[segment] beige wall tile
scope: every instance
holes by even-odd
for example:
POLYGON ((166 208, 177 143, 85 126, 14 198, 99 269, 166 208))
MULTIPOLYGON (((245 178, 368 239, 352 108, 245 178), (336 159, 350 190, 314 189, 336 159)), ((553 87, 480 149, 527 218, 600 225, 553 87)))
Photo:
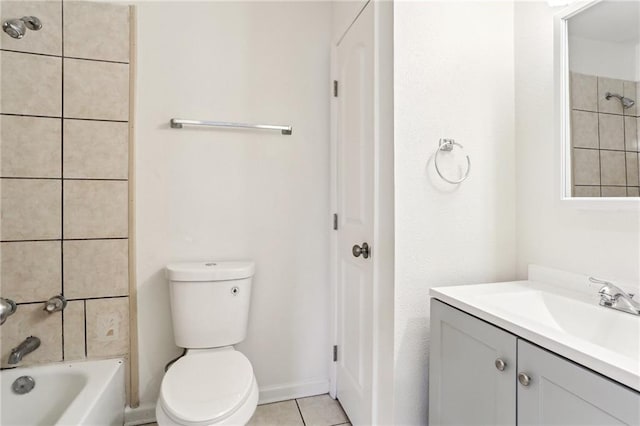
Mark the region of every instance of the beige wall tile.
POLYGON ((576 185, 600 185, 600 173, 599 150, 573 149, 573 156, 572 160, 573 170, 573 183, 576 185))
POLYGON ((574 186, 573 197, 600 197, 600 186, 574 186))
POLYGON ((69 301, 63 312, 64 322, 63 326, 64 330, 64 360, 77 360, 85 358, 85 301, 69 301))
POLYGON ((64 59, 64 118, 82 118, 127 121, 129 113, 129 67, 125 64, 69 59, 64 59))
POLYGON ((40 177, 57 178, 61 177, 61 119, 15 116, 0 116, 0 133, 1 173, 2 177, 40 177))
POLYGON ((113 296, 123 296, 128 295, 128 240, 98 240, 64 241, 64 284, 65 296, 69 298, 89 298, 113 296))
MULTIPOLYGON (((625 152, 610 151, 600 150, 601 176, 601 185, 619 185, 626 186, 625 152)), ((604 190, 603 195, 604 197, 604 190)))
POLYGON ((129 322, 129 300, 127 296, 122 298, 94 299, 86 301, 87 353, 87 357, 104 357, 128 354, 129 342, 129 336, 128 332, 129 322))
POLYGON ((291 426, 300 426, 304 425, 303 421, 296 404, 294 400, 280 402, 262 405, 258 406, 254 414, 247 424, 247 426, 270 426, 274 425, 291 426))
POLYGON ((321 425, 325 426, 341 424, 349 420, 343 410, 338 401, 333 399, 328 394, 298 399, 296 399, 306 425, 321 425))
POLYGON ((626 166, 627 186, 640 186, 640 181, 638 165, 639 164, 638 157, 638 153, 632 152, 626 152, 626 166))
POLYGON ((61 184, 59 180, 11 179, 1 179, 0 188, 2 196, 1 214, 2 212, 1 237, 2 241, 21 240, 60 239, 61 209, 61 184))
POLYGON ((0 51, 1 83, 0 90, 2 94, 0 102, 0 112, 5 113, 50 116, 60 116, 62 105, 62 59, 53 57, 21 53, 0 51))
POLYGON ((593 148, 597 149, 599 147, 598 122, 598 114, 596 113, 574 110, 571 114, 571 132, 572 144, 574 147, 593 148))
POLYGON ((640 197, 640 187, 627 187, 627 196, 630 197, 640 197))
POLYGON ((64 176, 70 178, 128 179, 128 174, 129 130, 128 123, 80 120, 74 120, 64 119, 64 176))
POLYGON ((610 98, 608 101, 605 96, 607 92, 622 95, 623 93, 623 80, 619 80, 602 77, 598 77, 598 111, 601 112, 608 113, 623 114, 623 109, 620 101, 616 98, 610 98))
POLYGON ((571 108, 576 109, 596 112, 598 104, 597 81, 597 77, 575 73, 571 73, 571 108))
POLYGON ((627 196, 626 187, 622 186, 602 186, 601 193, 602 193, 602 197, 625 197, 627 196))
POLYGON ((632 107, 624 110, 624 115, 631 116, 638 116, 638 107, 637 102, 638 104, 637 93, 637 83, 632 81, 624 81, 623 86, 623 96, 630 98, 636 102, 632 107))
POLYGON ((2 296, 13 300, 18 303, 45 301, 51 297, 61 293, 61 243, 57 241, 40 241, 36 242, 2 242, 1 251, 0 292, 2 296))
POLYGON ((639 151, 640 146, 638 142, 638 118, 630 117, 624 117, 625 133, 625 149, 628 151, 639 151))
POLYGON ((129 62, 129 8, 125 5, 91 2, 65 1, 64 12, 64 46, 65 56, 72 57, 124 62, 129 62))
POLYGON ((72 180, 64 182, 64 239, 89 238, 105 238, 128 237, 128 181, 90 181, 72 180))
POLYGON ((41 339, 41 346, 33 352, 25 356, 19 365, 28 365, 38 363, 62 361, 62 318, 60 312, 50 314, 45 312, 41 303, 33 304, 19 305, 17 310, 1 327, 1 341, 2 367, 16 366, 7 363, 12 348, 16 347, 29 336, 34 336, 41 339))
POLYGON ((598 114, 599 118, 599 128, 600 148, 603 149, 624 150, 625 145, 624 134, 624 119, 622 115, 602 114, 598 114))
POLYGON ((16 18, 20 18, 24 16, 35 16, 39 18, 43 25, 41 29, 37 31, 28 30, 25 36, 20 40, 12 38, 3 32, 0 35, 0 48, 2 49, 62 56, 62 5, 61 1, 8 1, 3 0, 0 9, 0 21, 3 22, 8 19, 16 18))

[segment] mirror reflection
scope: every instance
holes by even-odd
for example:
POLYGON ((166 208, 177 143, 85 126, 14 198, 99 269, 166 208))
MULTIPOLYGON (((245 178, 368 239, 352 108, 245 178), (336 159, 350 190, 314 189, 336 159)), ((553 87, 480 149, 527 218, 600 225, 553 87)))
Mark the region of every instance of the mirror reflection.
POLYGON ((640 75, 640 1, 604 1, 587 8, 568 19, 568 49, 570 88, 571 190, 572 197, 640 197, 639 122, 638 98, 640 75))

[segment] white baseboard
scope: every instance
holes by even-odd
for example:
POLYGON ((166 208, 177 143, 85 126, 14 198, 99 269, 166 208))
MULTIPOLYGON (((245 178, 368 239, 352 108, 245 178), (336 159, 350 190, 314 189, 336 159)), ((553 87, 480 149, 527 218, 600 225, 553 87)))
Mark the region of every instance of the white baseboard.
MULTIPOLYGON (((258 404, 264 404, 317 395, 328 393, 330 387, 328 379, 315 381, 292 383, 270 386, 260 388, 258 404)), ((135 426, 156 422, 155 409, 155 403, 145 403, 134 409, 125 407, 124 426, 135 426)))
POLYGON ((142 425, 156 422, 155 407, 155 403, 146 403, 141 405, 137 408, 133 409, 129 407, 125 407, 124 426, 131 426, 142 425))
POLYGON ((260 388, 259 397, 259 404, 264 404, 299 398, 323 394, 328 393, 330 385, 328 380, 319 380, 317 381, 301 382, 262 387, 260 388))

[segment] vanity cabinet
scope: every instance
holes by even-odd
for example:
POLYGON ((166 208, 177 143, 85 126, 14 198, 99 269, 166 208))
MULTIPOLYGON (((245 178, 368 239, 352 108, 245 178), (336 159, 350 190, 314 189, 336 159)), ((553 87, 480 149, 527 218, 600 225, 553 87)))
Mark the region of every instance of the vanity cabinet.
POLYGON ((512 334, 432 298, 431 305, 431 334, 429 376, 429 425, 640 425, 640 397, 639 393, 555 354, 532 344, 512 334))

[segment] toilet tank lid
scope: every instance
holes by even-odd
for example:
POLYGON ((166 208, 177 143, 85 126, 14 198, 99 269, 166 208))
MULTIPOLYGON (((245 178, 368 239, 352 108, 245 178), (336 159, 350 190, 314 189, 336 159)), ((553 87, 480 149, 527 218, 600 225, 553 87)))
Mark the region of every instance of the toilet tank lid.
POLYGON ((190 282, 199 281, 221 281, 243 279, 248 278, 253 276, 255 271, 255 264, 251 261, 204 261, 200 262, 187 262, 173 263, 166 266, 166 277, 171 281, 186 281, 190 282))

